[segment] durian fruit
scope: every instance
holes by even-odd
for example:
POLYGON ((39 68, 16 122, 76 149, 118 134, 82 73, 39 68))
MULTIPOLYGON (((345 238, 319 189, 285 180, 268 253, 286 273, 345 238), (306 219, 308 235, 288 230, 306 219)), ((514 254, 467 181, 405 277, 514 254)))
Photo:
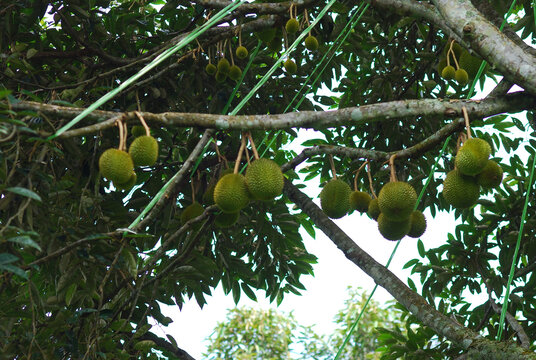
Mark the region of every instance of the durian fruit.
POLYGON ((214 194, 215 184, 212 184, 208 186, 203 195, 202 199, 203 203, 207 205, 207 206, 215 204, 214 203, 214 194))
POLYGON ((443 196, 446 201, 455 208, 470 208, 478 199, 480 194, 480 190, 479 186, 476 182, 475 178, 464 175, 456 169, 448 172, 443 184, 443 196))
POLYGON ((277 29, 275 28, 266 28, 268 29, 264 29, 256 33, 256 34, 259 39, 265 43, 270 43, 268 42, 272 41, 276 34, 277 29))
POLYGON ((217 206, 225 213, 236 213, 246 206, 249 202, 249 192, 246 185, 245 177, 241 174, 236 174, 227 174, 220 178, 215 187, 214 192, 214 200, 217 206))
POLYGON ((242 70, 236 65, 234 65, 230 67, 229 74, 228 73, 229 78, 235 81, 241 80, 240 79, 242 75, 242 70))
POLYGON ((322 209, 328 217, 337 219, 346 215, 350 206, 350 196, 351 190, 348 184, 339 179, 331 179, 323 188, 320 194, 320 200, 322 209))
POLYGON ((114 187, 115 185, 116 189, 124 191, 129 191, 133 188, 136 183, 137 179, 137 175, 133 170, 132 173, 128 181, 124 183, 118 183, 114 182, 114 187))
POLYGON ((146 132, 144 127, 140 125, 136 125, 132 127, 131 132, 134 137, 137 137, 141 136, 146 135, 146 132))
POLYGON ((350 195, 350 210, 352 211, 356 210, 362 213, 367 211, 369 207, 369 205, 372 199, 370 195, 368 193, 361 191, 353 191, 350 195))
POLYGON ((377 220, 381 212, 378 204, 378 200, 379 199, 375 198, 371 200, 368 207, 367 213, 369 217, 375 220, 377 220))
POLYGON ((388 240, 396 241, 402 239, 409 232, 411 227, 410 220, 406 219, 399 221, 393 220, 387 217, 384 213, 380 213, 380 214, 377 220, 378 222, 378 229, 381 235, 388 240))
POLYGON ((295 34, 299 29, 299 22, 294 18, 290 18, 286 23, 285 28, 287 33, 290 34, 295 34))
POLYGON ((227 228, 235 224, 237 221, 239 217, 239 212, 231 213, 223 213, 223 212, 215 216, 214 221, 215 225, 221 228, 227 228))
POLYGON ((420 211, 417 210, 413 211, 410 217, 410 229, 407 235, 413 238, 417 238, 421 237, 424 233, 426 229, 427 225, 426 220, 423 213, 420 211))
POLYGON ((441 76, 445 79, 447 80, 454 79, 456 71, 454 67, 450 65, 442 69, 441 76))
POLYGON ((199 203, 197 202, 193 202, 193 203, 185 208, 182 212, 180 217, 181 225, 183 225, 190 220, 199 216, 203 214, 204 210, 203 206, 199 203))
POLYGON ((99 157, 99 171, 104 177, 118 184, 126 183, 131 178, 134 167, 133 161, 131 157, 127 152, 112 148, 107 150, 99 157))
POLYGON ((459 69, 455 71, 454 79, 461 85, 463 86, 467 84, 469 80, 468 74, 463 68, 459 68, 459 69))
POLYGON ((382 187, 378 196, 378 203, 381 213, 382 213, 391 220, 397 221, 401 221, 409 218, 417 202, 417 195, 415 190, 411 185, 406 182, 394 181, 396 182, 389 182, 382 187))
POLYGON ((213 64, 210 63, 206 65, 205 69, 207 74, 211 75, 215 75, 217 71, 217 67, 213 64))
POLYGON ((151 166, 155 164, 158 157, 158 142, 154 137, 145 135, 136 138, 131 144, 129 148, 129 153, 135 166, 151 166))
POLYGON ((269 42, 268 43, 268 49, 273 52, 278 52, 282 49, 283 39, 280 35, 281 34, 276 34, 276 36, 269 42))
POLYGON ((315 36, 311 35, 309 35, 305 40, 305 48, 311 51, 315 51, 318 49, 319 45, 318 41, 315 36))
POLYGON ((222 58, 218 61, 217 68, 217 72, 222 73, 227 75, 229 73, 231 66, 229 62, 226 58, 222 58))
POLYGON ((254 199, 266 201, 271 200, 278 196, 282 193, 284 182, 284 177, 279 165, 270 159, 261 158, 252 162, 247 168, 245 176, 246 184, 251 195, 254 199))
POLYGON ((437 69, 438 73, 442 76, 442 72, 443 70, 447 65, 446 57, 444 58, 443 58, 438 62, 438 66, 437 69))
POLYGON ((486 165, 491 152, 491 147, 485 140, 477 138, 468 138, 460 149, 459 149, 455 159, 456 168, 464 175, 474 176, 480 173, 486 165))
POLYGON ((287 59, 284 63, 284 67, 286 71, 290 74, 295 74, 297 71, 297 66, 295 62, 291 59, 287 59))
POLYGON ((227 78, 227 74, 222 72, 220 72, 218 71, 215 76, 215 78, 217 82, 221 83, 225 82, 227 78))
POLYGON ((476 176, 476 180, 479 185, 485 188, 496 188, 501 184, 503 176, 503 170, 499 164, 492 160, 488 160, 483 170, 476 176))
POLYGON ((249 53, 246 47, 242 46, 240 46, 236 49, 235 53, 238 59, 244 59, 248 57, 249 53))

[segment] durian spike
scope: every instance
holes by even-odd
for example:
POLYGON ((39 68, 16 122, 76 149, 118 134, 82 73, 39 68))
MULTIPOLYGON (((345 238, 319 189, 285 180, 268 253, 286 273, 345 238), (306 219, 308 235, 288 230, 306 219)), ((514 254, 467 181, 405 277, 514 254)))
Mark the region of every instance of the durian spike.
POLYGON ((373 196, 373 198, 377 199, 377 196, 374 190, 372 183, 373 183, 370 168, 370 163, 367 159, 366 165, 367 163, 367 174, 369 182, 369 186, 371 193, 373 196))
POLYGON ((255 159, 259 159, 259 155, 252 137, 251 132, 247 132, 247 136, 252 148, 252 149, 255 159))
POLYGON ((336 173, 335 166, 333 158, 333 155, 330 154, 329 157, 329 159, 331 167, 332 173, 332 177, 333 179, 337 179, 337 175, 336 173))
POLYGON ((135 115, 137 116, 140 121, 140 122, 144 128, 147 136, 150 136, 150 129, 144 119, 140 112, 136 111, 135 110, 135 115))
POLYGON ((396 170, 395 166, 394 161, 396 157, 396 154, 394 154, 390 157, 389 161, 390 173, 390 180, 391 182, 395 182, 397 181, 396 174, 396 170))
POLYGON ((367 159, 355 172, 354 180, 353 185, 354 183, 354 191, 358 191, 357 182, 357 180, 362 169, 367 165, 368 161, 367 159))
POLYGON ((238 153, 233 172, 236 174, 238 173, 238 170, 240 166, 240 162, 242 157, 242 154, 245 148, 246 144, 245 138, 242 134, 241 143, 241 145, 238 153))
POLYGON ((471 134, 470 123, 469 118, 467 110, 465 106, 462 107, 462 112, 464 117, 466 128, 467 133, 467 137, 469 140, 472 136, 471 134))

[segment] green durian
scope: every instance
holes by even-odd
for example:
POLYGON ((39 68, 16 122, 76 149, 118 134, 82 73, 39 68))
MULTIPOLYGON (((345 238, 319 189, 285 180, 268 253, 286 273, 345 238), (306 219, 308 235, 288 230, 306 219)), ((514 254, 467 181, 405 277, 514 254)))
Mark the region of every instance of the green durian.
POLYGON ((296 18, 291 18, 286 22, 285 29, 287 33, 291 34, 295 34, 299 29, 299 23, 296 18))
POLYGON ((247 58, 249 54, 247 48, 243 46, 239 46, 236 50, 235 53, 238 59, 243 59, 247 58))
POLYGON ((305 40, 305 48, 311 51, 315 51, 318 49, 319 45, 318 41, 316 37, 312 35, 309 35, 305 40))
POLYGON ((423 213, 420 211, 417 210, 413 211, 410 217, 410 229, 407 235, 413 238, 417 238, 421 237, 424 233, 426 229, 427 225, 426 220, 423 213))
POLYGON ((399 221, 393 220, 387 217, 384 213, 380 213, 378 220, 378 229, 381 235, 388 240, 394 241, 402 239, 409 232, 411 227, 409 218, 404 220, 399 221))
POLYGON ((450 65, 445 67, 444 67, 441 73, 441 76, 445 79, 447 80, 454 79, 456 71, 454 67, 450 65))
POLYGON ((222 58, 218 61, 217 68, 217 72, 222 73, 227 75, 229 73, 231 66, 231 65, 227 59, 226 58, 222 58))
POLYGON ((205 69, 207 74, 211 75, 215 75, 217 71, 217 67, 213 64, 210 63, 206 65, 205 69))
POLYGON ((378 200, 379 199, 375 198, 370 201, 367 212, 368 216, 374 220, 377 220, 381 212, 378 204, 378 200))
POLYGON ((295 62, 291 59, 287 59, 284 63, 284 67, 287 73, 291 74, 295 74, 297 71, 297 66, 295 62))
POLYGON ((131 157, 127 152, 117 149, 112 148, 107 150, 99 157, 99 170, 102 176, 116 183, 120 184, 128 182, 131 178, 134 167, 133 161, 131 157))
POLYGON ((396 221, 400 221, 408 219, 415 207, 417 199, 417 195, 415 190, 411 185, 406 182, 401 182, 398 181, 394 182, 389 182, 382 187, 378 196, 378 203, 381 213, 382 213, 391 220, 396 221))
POLYGON ((219 179, 214 190, 214 200, 217 206, 225 213, 236 213, 246 206, 247 206, 250 200, 249 193, 244 176, 240 174, 233 174, 235 173, 225 175, 219 179))
POLYGON ((136 125, 132 127, 131 132, 134 137, 138 137, 141 136, 146 135, 146 131, 144 127, 140 125, 136 125))
POLYGON ((339 179, 331 179, 323 188, 320 194, 320 200, 322 209, 328 217, 337 219, 345 216, 348 212, 350 205, 350 197, 351 189, 347 183, 339 179))
POLYGON ((484 168, 491 153, 491 147, 485 140, 477 138, 468 138, 460 149, 459 149, 455 159, 456 168, 464 175, 474 176, 480 173, 484 168))
POLYGON ((228 73, 229 78, 235 81, 239 81, 242 75, 242 70, 236 65, 234 65, 230 67, 229 74, 228 73))
POLYGON ((124 191, 129 191, 133 188, 136 183, 137 179, 137 174, 133 171, 128 181, 124 183, 118 183, 114 182, 114 187, 115 185, 116 189, 124 191))
POLYGON ((503 170, 499 164, 492 160, 488 160, 484 168, 476 177, 476 182, 481 186, 485 188, 495 188, 501 185, 503 175, 503 170))
POLYGON ((136 138, 131 144, 129 148, 129 153, 135 166, 151 166, 155 164, 158 157, 158 142, 154 137, 145 135, 136 138))
POLYGON ((443 183, 443 196, 446 201, 455 208, 468 208, 475 204, 479 197, 480 193, 480 187, 476 182, 475 178, 463 174, 456 169, 448 173, 443 183))
POLYGON ((190 220, 199 216, 203 214, 204 210, 203 206, 199 203, 198 202, 194 202, 183 210, 180 217, 181 225, 183 225, 190 220))
POLYGON ((353 191, 350 195, 350 210, 353 211, 357 210, 358 211, 362 213, 368 211, 369 205, 372 199, 371 197, 368 193, 361 191, 353 191))
POLYGON ((284 177, 279 165, 270 159, 260 158, 260 159, 253 161, 247 168, 245 176, 246 182, 249 192, 254 199, 267 201, 273 199, 282 193, 284 182, 284 177))
POLYGON ((463 69, 461 68, 457 70, 456 69, 454 78, 459 84, 463 86, 467 84, 469 80, 468 73, 463 69))
POLYGON ((227 228, 235 224, 239 218, 239 212, 233 213, 226 213, 222 212, 216 216, 214 221, 215 225, 221 228, 227 228))

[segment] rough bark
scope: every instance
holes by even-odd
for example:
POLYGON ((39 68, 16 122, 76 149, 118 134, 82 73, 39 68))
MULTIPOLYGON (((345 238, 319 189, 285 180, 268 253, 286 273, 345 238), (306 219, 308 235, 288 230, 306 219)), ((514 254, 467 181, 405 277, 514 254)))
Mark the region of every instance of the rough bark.
POLYGON ((377 262, 363 250, 331 220, 320 209, 313 201, 290 182, 286 179, 284 190, 285 195, 313 220, 317 227, 343 252, 346 257, 360 268, 380 286, 387 290, 390 294, 413 314, 425 325, 431 328, 439 335, 448 339, 458 346, 467 350, 471 359, 480 360, 523 360, 536 359, 536 354, 509 342, 496 342, 485 339, 475 332, 461 325, 452 319, 439 312, 425 301, 422 297, 410 289, 388 269, 377 262))

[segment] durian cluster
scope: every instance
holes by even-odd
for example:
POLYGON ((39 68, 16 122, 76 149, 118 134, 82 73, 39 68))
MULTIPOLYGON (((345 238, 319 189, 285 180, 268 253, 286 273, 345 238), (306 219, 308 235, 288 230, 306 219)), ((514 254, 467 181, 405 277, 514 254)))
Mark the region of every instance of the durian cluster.
POLYGON ((407 235, 416 238, 421 236, 426 231, 426 221, 423 214, 419 211, 414 211, 417 199, 416 193, 412 186, 404 182, 390 182, 381 189, 378 198, 372 199, 370 195, 365 192, 356 190, 352 191, 347 183, 339 179, 332 179, 323 188, 320 194, 320 201, 323 212, 330 218, 338 219, 353 211, 367 212, 370 217, 378 222, 378 228, 383 237, 389 240, 398 240, 407 235))
POLYGON ((474 205, 480 196, 480 188, 496 188, 501 184, 503 176, 503 169, 494 161, 489 159, 491 152, 491 148, 488 142, 482 139, 476 138, 468 138, 458 151, 455 158, 455 169, 448 173, 443 183, 443 196, 446 201, 455 208, 465 209, 474 205))
POLYGON ((123 150, 114 148, 108 149, 102 153, 99 159, 99 170, 102 176, 112 181, 116 189, 121 190, 128 191, 136 184, 137 176, 134 167, 139 166, 151 166, 155 164, 158 157, 158 143, 156 139, 149 135, 145 135, 145 129, 139 125, 138 129, 135 125, 132 130, 132 133, 137 136, 130 146, 127 152, 123 150))
POLYGON ((446 46, 438 65, 438 72, 440 76, 447 80, 455 79, 459 85, 464 86, 476 76, 482 61, 481 59, 470 54, 467 50, 463 48, 457 43, 455 41, 451 41, 446 46))
MULTIPOLYGON (((203 201, 208 205, 216 204, 221 211, 215 218, 215 225, 219 227, 224 228, 234 225, 239 218, 240 211, 248 205, 252 200, 269 201, 280 195, 283 189, 284 179, 282 172, 278 164, 271 160, 265 158, 261 158, 254 161, 247 167, 245 175, 238 173, 234 173, 232 169, 228 169, 223 171, 217 183, 208 187, 203 196, 203 201)), ((181 217, 181 223, 183 224, 189 220, 202 214, 204 210, 201 204, 195 202, 183 210, 181 217)))

